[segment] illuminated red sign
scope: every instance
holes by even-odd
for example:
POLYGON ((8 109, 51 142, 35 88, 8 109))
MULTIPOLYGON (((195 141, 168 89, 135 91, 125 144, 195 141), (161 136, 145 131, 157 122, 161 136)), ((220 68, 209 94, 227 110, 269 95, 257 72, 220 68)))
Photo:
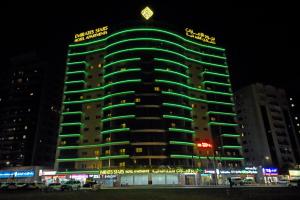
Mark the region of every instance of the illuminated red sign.
POLYGON ((212 148, 212 144, 205 142, 199 142, 198 144, 197 142, 197 147, 202 148, 212 148))

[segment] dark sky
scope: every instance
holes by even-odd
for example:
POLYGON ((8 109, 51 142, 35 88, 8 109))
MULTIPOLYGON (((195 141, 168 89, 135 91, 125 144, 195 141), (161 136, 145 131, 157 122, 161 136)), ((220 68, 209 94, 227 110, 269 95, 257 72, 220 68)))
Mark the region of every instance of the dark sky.
POLYGON ((87 30, 105 25, 111 26, 133 20, 141 20, 140 10, 148 4, 155 12, 153 20, 165 22, 183 28, 188 27, 216 36, 217 43, 227 49, 228 62, 234 90, 255 82, 268 83, 286 89, 290 95, 300 100, 299 61, 299 49, 296 44, 297 36, 296 31, 300 19, 297 15, 296 6, 285 1, 260 4, 253 1, 246 2, 242 1, 194 1, 168 1, 164 0, 156 1, 136 1, 132 0, 108 1, 99 0, 97 4, 91 1, 71 1, 67 4, 57 3, 46 3, 41 0, 39 4, 21 3, 12 2, 1 6, 1 57, 3 68, 7 63, 9 57, 26 51, 35 50, 55 68, 63 69, 66 57, 67 45, 72 39, 74 33, 87 30))

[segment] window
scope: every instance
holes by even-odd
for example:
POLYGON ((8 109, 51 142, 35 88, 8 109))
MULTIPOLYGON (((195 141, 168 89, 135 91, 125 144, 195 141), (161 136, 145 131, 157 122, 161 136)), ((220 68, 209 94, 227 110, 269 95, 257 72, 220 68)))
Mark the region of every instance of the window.
POLYGON ((121 149, 119 150, 120 154, 125 154, 126 150, 127 149, 121 149))
POLYGON ((176 123, 171 123, 171 127, 174 127, 172 128, 176 127, 176 123))
POLYGON ((126 128, 126 123, 122 123, 121 126, 122 128, 126 128))
POLYGON ((137 148, 135 149, 136 153, 140 153, 143 152, 143 148, 137 148))
POLYGON ((105 150, 105 155, 110 155, 110 150, 105 150))
POLYGON ((98 67, 99 68, 103 67, 102 66, 99 62, 98 67))
POLYGON ((91 105, 87 105, 86 108, 87 110, 91 109, 91 105))
POLYGON ((120 162, 119 165, 121 167, 125 167, 125 162, 120 162))
POLYGON ((154 87, 154 91, 158 91, 156 92, 160 91, 160 87, 154 87))
POLYGON ((126 100, 121 100, 121 103, 126 103, 126 100))
POLYGON ((135 98, 135 102, 141 102, 141 99, 139 98, 135 98))
POLYGON ((100 154, 99 150, 95 150, 97 151, 94 151, 94 155, 97 156, 101 155, 100 154))

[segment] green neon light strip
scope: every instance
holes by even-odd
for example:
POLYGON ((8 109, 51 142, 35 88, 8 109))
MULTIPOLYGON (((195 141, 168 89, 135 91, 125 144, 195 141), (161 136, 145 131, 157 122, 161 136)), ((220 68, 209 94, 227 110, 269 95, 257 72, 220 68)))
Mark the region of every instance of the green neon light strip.
POLYGON ((69 162, 84 161, 92 161, 99 160, 99 158, 97 157, 91 157, 89 158, 87 157, 83 158, 69 158, 59 159, 55 159, 59 162, 69 162))
POLYGON ((83 80, 77 80, 75 81, 67 81, 64 83, 68 85, 69 84, 73 84, 82 83, 84 84, 87 83, 83 80))
POLYGON ((92 170, 88 170, 86 171, 71 171, 61 172, 57 172, 57 174, 99 174, 99 170, 94 171, 92 170))
POLYGON ((113 72, 105 75, 102 77, 105 79, 112 76, 119 74, 132 72, 141 71, 141 68, 132 68, 130 69, 122 70, 113 72))
POLYGON ((182 67, 186 69, 190 69, 189 68, 188 66, 178 62, 172 60, 160 58, 154 58, 155 62, 156 61, 167 63, 176 65, 182 67))
POLYGON ((62 115, 77 115, 78 114, 82 115, 84 113, 80 111, 74 111, 72 112, 63 112, 62 115))
POLYGON ((221 134, 222 137, 230 137, 237 138, 241 136, 238 134, 221 134))
POLYGON ((65 91, 64 94, 68 94, 81 93, 94 91, 106 89, 113 86, 122 84, 133 83, 141 82, 141 79, 133 79, 129 80, 125 80, 112 83, 105 85, 101 87, 99 87, 88 89, 77 90, 69 91, 65 91))
POLYGON ((134 115, 125 115, 121 116, 118 116, 107 118, 101 120, 101 122, 105 122, 115 120, 122 119, 126 119, 133 118, 136 116, 134 115))
POLYGON ((110 156, 106 156, 100 157, 100 160, 117 159, 129 158, 129 155, 112 155, 110 156))
POLYGON ((231 93, 229 93, 214 91, 201 89, 189 86, 185 84, 180 83, 167 80, 156 79, 155 82, 162 83, 164 83, 174 85, 180 86, 188 89, 200 92, 211 94, 223 95, 228 96, 233 96, 233 94, 231 93))
POLYGON ((164 69, 155 68, 154 70, 160 72, 167 73, 180 76, 185 78, 189 78, 190 77, 186 75, 175 71, 164 69))
POLYGON ((195 134, 195 131, 185 129, 173 128, 171 128, 167 129, 171 132, 179 132, 191 134, 195 134))
POLYGON ((84 71, 73 71, 69 72, 66 72, 67 75, 76 74, 80 74, 82 73, 86 75, 88 74, 84 71))
POLYGON ((80 134, 61 134, 58 136, 62 138, 71 137, 79 137, 82 135, 80 134))
POLYGON ((121 145, 125 145, 131 143, 128 141, 122 141, 118 142, 111 142, 99 144, 90 145, 86 145, 72 146, 60 146, 57 148, 61 150, 66 149, 81 149, 92 148, 101 147, 112 146, 121 145))
POLYGON ((107 64, 103 66, 104 69, 111 66, 122 63, 127 62, 138 61, 142 59, 140 58, 127 58, 129 59, 125 59, 112 62, 107 64))
POLYGON ((75 122, 71 123, 62 123, 59 125, 63 127, 68 126, 82 126, 83 124, 79 122, 75 122))
POLYGON ((117 129, 112 129, 104 131, 101 132, 102 135, 107 134, 113 133, 122 132, 130 131, 130 128, 121 128, 117 129))
POLYGON ((195 144, 190 142, 175 141, 169 141, 170 144, 175 145, 191 146, 195 146, 195 144))
POLYGON ((183 94, 177 93, 172 92, 162 91, 162 94, 177 96, 188 99, 193 101, 197 101, 205 103, 213 104, 226 105, 231 106, 235 105, 233 103, 223 102, 213 101, 197 98, 191 97, 183 94))
POLYGON ((68 56, 73 56, 84 55, 92 53, 104 51, 111 47, 121 44, 134 41, 156 41, 165 43, 170 44, 174 46, 178 47, 184 50, 184 51, 188 51, 199 55, 211 57, 222 59, 226 59, 226 57, 222 56, 218 56, 210 54, 199 52, 185 47, 177 43, 162 39, 156 38, 131 38, 129 39, 121 40, 117 42, 110 44, 105 47, 93 50, 83 52, 69 53, 68 56))
POLYGON ((224 149, 240 149, 243 147, 239 146, 226 145, 221 147, 224 149))
POLYGON ((69 62, 68 61, 67 66, 75 65, 84 64, 86 66, 88 66, 88 63, 85 61, 80 61, 76 62, 69 62))
POLYGON ((163 115, 163 118, 171 119, 182 120, 191 122, 194 121, 190 118, 182 117, 182 116, 168 115, 163 115))
MULTIPOLYGON (((206 159, 208 158, 204 156, 188 155, 172 154, 171 153, 170 158, 189 159, 206 159)), ((209 156, 209 159, 213 160, 212 159, 224 161, 240 161, 245 159, 241 157, 217 157, 209 156)))
POLYGON ((110 98, 116 96, 126 95, 130 94, 134 94, 136 92, 132 91, 128 91, 124 92, 121 92, 107 95, 99 98, 93 99, 82 100, 74 101, 67 101, 63 103, 66 104, 74 104, 87 103, 92 102, 106 100, 104 99, 110 98))
POLYGON ((169 103, 163 103, 162 105, 164 106, 173 107, 185 109, 190 111, 193 109, 190 107, 186 106, 177 104, 169 103))
POLYGON ((208 122, 208 125, 211 126, 238 126, 238 124, 234 123, 230 123, 216 122, 208 122))
POLYGON ((210 115, 224 115, 231 116, 235 116, 238 114, 234 113, 222 112, 212 111, 208 111, 207 114, 210 115))
POLYGON ((187 39, 177 34, 164 30, 153 28, 135 28, 133 29, 128 29, 114 33, 110 35, 105 38, 100 39, 88 42, 82 43, 77 44, 77 43, 69 45, 69 47, 73 47, 84 46, 101 42, 105 41, 110 38, 127 33, 134 32, 149 32, 147 31, 163 33, 169 35, 173 36, 184 41, 198 46, 213 49, 223 51, 225 51, 225 49, 223 48, 207 45, 190 40, 187 39))
POLYGON ((178 53, 174 51, 159 48, 149 47, 139 47, 135 48, 130 48, 117 51, 111 53, 104 56, 104 59, 106 59, 117 54, 123 53, 125 52, 140 51, 157 51, 161 52, 168 53, 175 55, 184 59, 190 61, 201 64, 206 64, 204 65, 219 67, 223 68, 227 68, 229 66, 224 65, 211 63, 198 60, 193 59, 183 55, 183 54, 178 53))
POLYGON ((212 81, 203 81, 202 83, 203 85, 207 84, 218 85, 231 87, 231 84, 227 83, 218 82, 212 81))
POLYGON ((133 106, 136 104, 134 103, 120 103, 122 104, 118 104, 107 106, 102 108, 103 111, 109 110, 115 108, 123 107, 128 106, 133 106))
POLYGON ((205 72, 199 73, 203 76, 205 74, 213 75, 216 76, 225 77, 229 77, 229 75, 227 74, 218 73, 207 71, 203 71, 205 72))

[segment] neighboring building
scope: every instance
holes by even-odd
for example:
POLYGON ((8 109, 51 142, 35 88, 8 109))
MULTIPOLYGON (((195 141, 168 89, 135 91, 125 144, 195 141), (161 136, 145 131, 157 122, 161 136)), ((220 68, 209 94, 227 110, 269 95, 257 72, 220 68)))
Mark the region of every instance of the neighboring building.
MULTIPOLYGON (((205 36, 193 38, 197 34, 191 29, 183 29, 178 33, 161 26, 157 26, 152 22, 146 27, 144 23, 140 25, 129 27, 103 27, 75 35, 75 42, 69 46, 60 129, 57 153, 56 168, 60 174, 100 174, 122 174, 120 182, 124 184, 173 183, 178 184, 181 180, 175 172, 178 167, 187 170, 197 167, 208 168, 218 167, 227 168, 238 168, 242 166, 243 162, 239 140, 240 135, 236 132, 237 124, 235 118, 233 98, 224 48, 219 47, 214 44, 214 38, 205 36), (159 169, 163 172, 175 170, 172 175, 159 174, 148 176, 154 169, 159 169), (131 176, 134 172, 129 170, 136 170, 139 175, 131 176), (206 39, 209 43, 201 41, 206 39), (93 40, 87 39, 97 37, 93 40)), ((195 175, 183 175, 186 184, 195 184, 195 175)))
POLYGON ((59 117, 58 110, 60 110, 61 96, 61 81, 59 76, 51 76, 51 70, 49 65, 39 59, 35 53, 28 53, 11 59, 11 64, 7 73, 2 74, 0 90, 1 90, 0 99, 0 168, 20 166, 31 166, 35 165, 44 166, 53 166, 55 155, 59 117))
POLYGON ((274 167, 279 167, 282 169, 295 166, 299 157, 299 143, 296 137, 295 128, 292 122, 293 120, 289 108, 289 103, 287 99, 285 91, 269 85, 253 84, 237 91, 235 94, 236 104, 236 108, 242 132, 242 140, 245 162, 251 165, 267 167, 273 166, 274 167))

